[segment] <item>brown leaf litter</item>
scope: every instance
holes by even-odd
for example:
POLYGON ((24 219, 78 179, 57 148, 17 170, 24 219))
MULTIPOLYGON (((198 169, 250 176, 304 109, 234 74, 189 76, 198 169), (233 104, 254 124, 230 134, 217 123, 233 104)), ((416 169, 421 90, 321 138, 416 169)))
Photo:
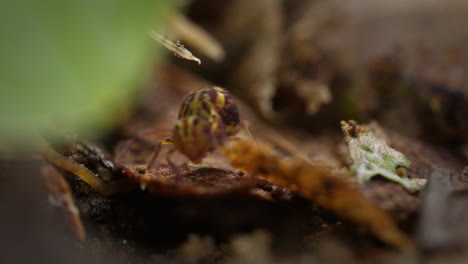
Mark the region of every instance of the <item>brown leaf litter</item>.
POLYGON ((244 140, 238 140, 230 143, 228 147, 224 148, 224 152, 234 167, 246 171, 250 174, 265 178, 279 185, 284 186, 291 190, 296 191, 301 195, 332 211, 336 214, 359 225, 368 227, 371 232, 384 241, 390 244, 403 249, 410 249, 413 247, 412 243, 395 225, 391 217, 374 205, 368 200, 357 190, 342 178, 335 176, 331 176, 329 172, 324 167, 315 166, 300 158, 286 161, 273 152, 271 148, 264 146, 256 146, 251 142, 244 140))

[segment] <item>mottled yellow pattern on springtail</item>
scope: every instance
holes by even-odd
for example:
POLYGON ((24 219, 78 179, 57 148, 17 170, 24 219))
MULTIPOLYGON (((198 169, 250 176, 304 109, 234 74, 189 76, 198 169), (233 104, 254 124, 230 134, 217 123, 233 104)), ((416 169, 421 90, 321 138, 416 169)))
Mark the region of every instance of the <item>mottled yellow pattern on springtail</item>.
POLYGON ((238 108, 230 94, 221 87, 213 86, 197 90, 186 95, 180 109, 174 133, 174 143, 177 149, 194 162, 198 162, 205 157, 208 152, 212 150, 217 146, 223 144, 227 137, 235 135, 240 129, 240 121, 238 108))

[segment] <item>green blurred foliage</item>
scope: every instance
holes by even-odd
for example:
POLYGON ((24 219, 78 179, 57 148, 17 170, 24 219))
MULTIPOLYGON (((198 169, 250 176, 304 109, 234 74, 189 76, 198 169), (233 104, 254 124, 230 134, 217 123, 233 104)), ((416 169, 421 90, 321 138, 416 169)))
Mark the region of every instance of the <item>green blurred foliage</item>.
POLYGON ((31 135, 52 128, 56 130, 70 130, 88 135, 98 133, 109 127, 122 117, 135 95, 138 82, 145 79, 154 61, 155 51, 161 47, 149 37, 150 29, 159 29, 176 1, 151 0, 16 0, 18 1, 0 1, 0 142, 20 142, 27 143, 31 135))

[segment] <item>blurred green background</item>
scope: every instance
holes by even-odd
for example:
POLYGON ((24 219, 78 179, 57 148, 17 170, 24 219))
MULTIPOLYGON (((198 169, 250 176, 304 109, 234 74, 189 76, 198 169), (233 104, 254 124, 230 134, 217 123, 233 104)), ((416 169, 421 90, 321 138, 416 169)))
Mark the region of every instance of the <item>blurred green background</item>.
POLYGON ((72 131, 85 135, 97 135, 116 122, 128 109, 137 92, 138 87, 146 80, 160 45, 148 36, 151 29, 157 30, 162 27, 168 13, 176 1, 148 0, 83 0, 79 1, 65 0, 20 0, 16 1, 1 1, 0 9, 0 145, 15 143, 29 144, 29 140, 35 133, 50 129, 72 131))

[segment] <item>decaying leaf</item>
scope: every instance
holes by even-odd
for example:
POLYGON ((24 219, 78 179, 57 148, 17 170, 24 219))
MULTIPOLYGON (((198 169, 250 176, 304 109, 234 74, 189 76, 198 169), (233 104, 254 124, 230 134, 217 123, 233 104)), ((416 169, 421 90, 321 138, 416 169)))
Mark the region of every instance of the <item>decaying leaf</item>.
POLYGON ((223 149, 224 155, 231 161, 231 165, 236 168, 247 172, 252 175, 265 178, 272 182, 297 192, 308 199, 315 202, 321 206, 330 210, 339 216, 349 220, 361 226, 368 227, 374 235, 387 243, 403 249, 409 249, 413 247, 412 243, 403 233, 398 230, 391 217, 374 205, 349 183, 343 178, 335 176, 331 176, 329 171, 323 167, 313 165, 301 158, 298 158, 287 161, 283 159, 273 151, 270 147, 263 145, 257 145, 245 139, 240 139, 231 142, 223 149))
MULTIPOLYGON (((166 164, 161 164, 153 170, 147 170, 145 166, 149 161, 141 163, 139 154, 132 154, 133 149, 127 151, 123 158, 124 163, 112 159, 103 153, 101 149, 94 145, 78 140, 63 142, 67 147, 59 152, 44 142, 41 154, 46 160, 57 168, 75 176, 101 194, 107 196, 125 193, 139 188, 141 191, 174 197, 208 197, 236 195, 250 197, 260 200, 273 201, 289 201, 293 196, 292 191, 268 182, 225 167, 226 162, 220 161, 222 157, 218 154, 208 160, 206 164, 201 166, 183 165, 179 168, 182 177, 177 177, 176 173, 166 164)), ((143 152, 143 156, 150 157, 150 153, 141 150, 147 148, 152 149, 152 147, 141 144, 134 145, 143 152)), ((118 148, 118 153, 124 150, 118 148)), ((179 155, 177 162, 181 161, 179 155)))
POLYGON ((73 201, 73 198, 71 190, 67 182, 63 178, 61 174, 53 167, 50 165, 43 165, 41 172, 43 179, 44 184, 49 192, 49 200, 51 204, 60 208, 63 209, 67 219, 70 223, 73 232, 76 238, 83 241, 86 237, 86 233, 82 224, 80 217, 79 212, 73 201))
POLYGON ((346 122, 342 120, 341 124, 350 156, 353 162, 352 168, 354 169, 357 177, 357 181, 362 184, 375 176, 380 175, 391 181, 398 183, 409 191, 417 191, 424 187, 426 179, 412 179, 405 177, 407 175, 400 175, 399 168, 409 168, 411 165, 410 161, 401 153, 389 147, 384 139, 377 136, 372 132, 361 127, 354 121, 346 122))
POLYGON ((152 171, 141 170, 142 166, 131 168, 134 173, 130 177, 134 182, 139 183, 141 189, 158 195, 177 196, 204 196, 206 197, 227 195, 237 193, 243 193, 248 194, 257 181, 248 175, 242 175, 232 170, 212 168, 208 167, 190 167, 180 168, 181 177, 179 178, 168 166, 161 166, 152 171))

